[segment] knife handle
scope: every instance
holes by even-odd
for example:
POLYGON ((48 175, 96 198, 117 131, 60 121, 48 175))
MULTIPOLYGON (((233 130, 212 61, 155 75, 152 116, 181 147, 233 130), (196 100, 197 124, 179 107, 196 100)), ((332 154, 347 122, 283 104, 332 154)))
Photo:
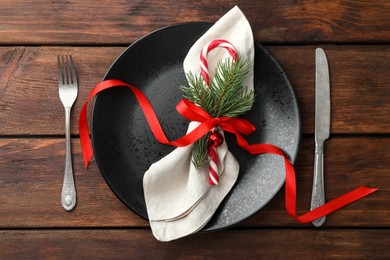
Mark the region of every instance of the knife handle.
MULTIPOLYGON (((311 203, 311 210, 312 210, 324 204, 325 203, 324 182, 323 172, 324 168, 324 154, 323 143, 321 144, 316 144, 315 149, 314 171, 313 180, 312 194, 311 203)), ((319 227, 325 222, 326 217, 324 216, 322 217, 317 219, 311 222, 314 226, 319 227)))

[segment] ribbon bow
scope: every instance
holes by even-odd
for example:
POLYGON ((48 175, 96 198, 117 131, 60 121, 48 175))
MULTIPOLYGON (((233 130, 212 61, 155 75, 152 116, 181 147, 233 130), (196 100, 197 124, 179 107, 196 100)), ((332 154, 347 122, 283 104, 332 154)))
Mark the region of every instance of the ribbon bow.
MULTIPOLYGON (((218 118, 214 118, 209 115, 205 110, 186 99, 183 99, 177 104, 176 109, 182 116, 191 121, 195 121, 203 123, 208 126, 214 127, 217 126, 228 132, 233 133, 237 132, 241 134, 248 135, 255 131, 256 129, 250 122, 244 119, 238 118, 222 117, 218 118)), ((196 132, 196 129, 192 130, 196 132)))
POLYGON ((213 118, 204 110, 189 101, 185 99, 181 100, 176 107, 179 113, 189 120, 201 122, 199 126, 189 133, 182 137, 173 141, 169 141, 165 135, 154 111, 149 101, 146 97, 139 89, 120 80, 106 80, 95 86, 89 95, 80 112, 79 125, 80 140, 81 144, 85 167, 88 167, 88 164, 93 155, 92 145, 89 136, 87 117, 86 113, 88 102, 98 93, 102 91, 113 87, 124 86, 129 87, 138 101, 152 132, 158 141, 164 144, 175 146, 186 146, 196 141, 217 125, 227 132, 229 132, 235 135, 239 146, 246 150, 251 154, 262 154, 266 153, 275 154, 283 157, 285 166, 286 177, 285 192, 285 205, 287 213, 296 220, 301 223, 307 223, 326 215, 352 202, 370 194, 376 191, 376 188, 369 188, 362 186, 351 191, 315 209, 300 216, 296 216, 296 188, 295 171, 292 164, 280 148, 270 144, 249 144, 240 134, 248 135, 256 129, 253 125, 244 119, 223 117, 219 118, 213 118))

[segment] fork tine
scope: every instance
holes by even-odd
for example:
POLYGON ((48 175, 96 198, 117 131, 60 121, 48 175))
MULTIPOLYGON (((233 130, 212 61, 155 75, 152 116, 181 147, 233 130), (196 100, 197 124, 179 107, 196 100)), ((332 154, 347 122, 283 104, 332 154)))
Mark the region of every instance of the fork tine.
POLYGON ((65 55, 64 61, 65 65, 65 84, 71 84, 70 71, 69 60, 68 55, 65 55))
POLYGON ((62 74, 63 69, 60 58, 60 55, 57 56, 58 70, 58 82, 61 84, 63 84, 63 74, 62 76, 63 72, 62 74))
POLYGON ((67 55, 59 55, 59 66, 60 68, 59 73, 61 73, 60 77, 61 79, 61 83, 64 85, 68 85, 70 80, 69 79, 69 71, 68 60, 67 55))
POLYGON ((71 71, 70 75, 72 79, 72 84, 77 84, 77 76, 75 66, 71 55, 69 55, 70 63, 70 73, 71 71))

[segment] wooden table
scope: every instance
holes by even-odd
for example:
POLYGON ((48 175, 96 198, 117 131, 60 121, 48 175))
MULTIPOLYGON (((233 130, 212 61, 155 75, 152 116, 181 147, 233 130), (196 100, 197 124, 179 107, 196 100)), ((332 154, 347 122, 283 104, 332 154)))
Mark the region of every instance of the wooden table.
POLYGON ((186 3, 170 0, 127 1, 123 0, 91 1, 0 0, 0 259, 21 258, 167 258, 285 258, 366 258, 379 259, 390 258, 390 177, 390 2, 386 0, 340 1, 282 1, 248 0, 236 1, 251 23, 255 39, 263 44, 284 66, 295 88, 300 103, 303 137, 296 163, 298 200, 297 205, 298 213, 307 212, 309 207, 313 172, 314 92, 314 51, 316 47, 323 47, 328 55, 331 77, 332 117, 331 136, 326 146, 325 176, 327 200, 332 199, 360 185, 380 188, 377 192, 330 215, 322 228, 315 228, 308 224, 299 224, 285 213, 283 189, 258 213, 232 229, 213 233, 202 232, 173 242, 162 243, 155 240, 146 221, 134 214, 119 201, 104 181, 94 161, 88 170, 84 170, 80 149, 77 124, 80 109, 92 87, 101 80, 110 65, 127 46, 139 38, 161 27, 191 21, 203 21, 214 22, 233 6, 234 1, 190 1, 186 3), (60 204, 65 154, 64 111, 58 95, 56 56, 61 53, 71 53, 76 63, 80 86, 78 99, 72 113, 72 137, 74 168, 79 203, 71 213, 65 212, 60 204))

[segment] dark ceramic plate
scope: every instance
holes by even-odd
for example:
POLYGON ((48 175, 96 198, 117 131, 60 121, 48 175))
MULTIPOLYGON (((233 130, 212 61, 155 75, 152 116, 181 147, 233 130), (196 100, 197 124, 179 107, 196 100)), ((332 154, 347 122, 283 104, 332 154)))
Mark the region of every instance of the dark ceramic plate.
MULTIPOLYGON (((143 193, 143 175, 150 165, 172 151, 173 147, 163 145, 156 141, 150 130, 142 112, 130 90, 124 87, 119 87, 99 93, 94 104, 92 122, 92 135, 95 158, 102 174, 112 190, 125 205, 143 218, 148 219, 143 193)), ((119 79, 140 88, 149 99, 155 110, 169 139, 173 140, 185 134, 189 122, 176 113, 175 106, 183 96, 178 87, 186 83, 182 63, 190 47, 212 25, 204 23, 189 23, 161 29, 146 36, 134 43, 121 54, 108 71, 104 79, 119 79)), ((269 143, 279 146, 293 161, 296 157, 300 140, 300 119, 297 100, 292 86, 282 68, 271 54, 256 42, 255 47, 255 64, 254 68, 256 101, 251 111, 244 117, 256 126, 257 131, 246 139, 251 143, 269 143)), ((260 210, 277 192, 284 183, 285 177, 283 159, 274 155, 262 155, 252 156, 236 145, 235 139, 227 134, 229 149, 240 163, 239 179, 204 230, 217 230, 236 224, 260 210)))

